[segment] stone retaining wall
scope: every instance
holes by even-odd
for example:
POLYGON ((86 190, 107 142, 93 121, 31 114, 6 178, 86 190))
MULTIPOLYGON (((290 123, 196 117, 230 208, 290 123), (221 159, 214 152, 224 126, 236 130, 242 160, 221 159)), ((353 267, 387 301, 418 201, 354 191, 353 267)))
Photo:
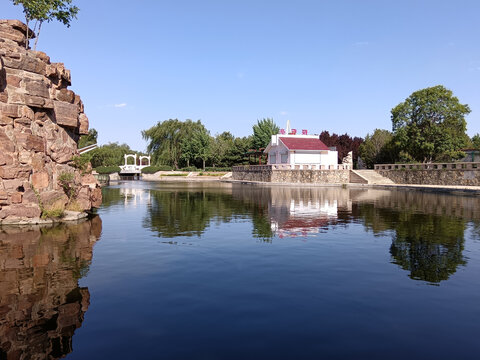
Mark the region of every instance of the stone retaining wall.
POLYGON ((398 170, 375 170, 381 175, 390 179, 397 184, 408 184, 431 185, 476 186, 480 186, 480 170, 472 169, 465 169, 467 170, 459 169, 417 170, 411 169, 402 169, 398 170))
POLYGON ((275 170, 270 167, 272 166, 257 166, 255 167, 239 166, 233 168, 232 177, 235 180, 266 182, 279 183, 298 183, 340 184, 349 183, 349 170, 275 170))

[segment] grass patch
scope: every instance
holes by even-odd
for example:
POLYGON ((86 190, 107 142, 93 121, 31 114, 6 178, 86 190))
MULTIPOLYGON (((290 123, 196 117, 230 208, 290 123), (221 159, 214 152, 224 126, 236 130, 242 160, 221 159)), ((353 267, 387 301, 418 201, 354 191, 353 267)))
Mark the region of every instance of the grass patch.
POLYGON ((60 218, 64 216, 64 210, 60 208, 56 208, 58 209, 52 209, 48 210, 44 209, 42 211, 41 217, 42 219, 53 218, 60 218))
POLYGON ((181 174, 163 174, 160 176, 165 177, 183 177, 188 176, 188 173, 183 173, 181 174))
POLYGON ((212 176, 219 177, 224 175, 227 173, 215 172, 202 172, 198 175, 201 176, 212 176))

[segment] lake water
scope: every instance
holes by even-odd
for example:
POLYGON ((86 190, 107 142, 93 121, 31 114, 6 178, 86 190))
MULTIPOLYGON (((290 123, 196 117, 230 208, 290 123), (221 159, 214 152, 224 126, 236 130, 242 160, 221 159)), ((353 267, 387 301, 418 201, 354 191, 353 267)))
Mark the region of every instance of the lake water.
POLYGON ((480 197, 399 190, 269 187, 215 183, 150 183, 132 181, 104 188, 104 203, 94 218, 76 225, 41 228, 0 230, 0 359, 120 359, 479 359, 480 346, 480 197))

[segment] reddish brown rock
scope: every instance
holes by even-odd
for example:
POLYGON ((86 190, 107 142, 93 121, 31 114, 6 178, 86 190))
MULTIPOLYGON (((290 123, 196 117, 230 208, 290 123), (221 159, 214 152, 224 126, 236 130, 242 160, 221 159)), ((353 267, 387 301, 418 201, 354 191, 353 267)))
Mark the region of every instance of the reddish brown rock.
POLYGON ((49 98, 50 94, 49 93, 47 84, 45 82, 37 80, 24 80, 25 84, 25 88, 27 92, 28 95, 41 97, 44 98, 49 98))
POLYGON ((56 99, 63 102, 67 102, 73 104, 75 99, 75 93, 72 91, 64 88, 56 92, 56 99))
POLYGON ((79 117, 79 134, 84 135, 88 134, 89 122, 88 118, 85 114, 81 113, 79 117))
POLYGON ((71 186, 78 190, 78 199, 70 199, 81 204, 81 208, 87 210, 101 204, 101 190, 92 175, 81 177, 80 171, 70 166, 73 156, 77 155, 77 144, 80 134, 87 134, 89 124, 81 98, 68 88, 71 82, 71 72, 61 63, 50 63, 50 58, 44 53, 25 49, 27 26, 21 22, 12 20, 0 20, 0 190, 5 193, 0 193, 0 224, 13 221, 38 217, 40 207, 39 196, 48 207, 64 207, 68 199, 57 180, 63 172, 72 172, 74 176, 71 186))
POLYGON ((54 101, 55 118, 58 125, 76 128, 78 125, 78 117, 79 113, 77 105, 58 101, 54 101))
POLYGON ((39 218, 41 214, 40 206, 32 205, 16 204, 12 204, 7 207, 3 207, 0 211, 0 219, 4 219, 9 217, 20 218, 39 218))
POLYGON ((34 188, 35 189, 39 190, 48 188, 49 184, 49 177, 47 172, 43 171, 41 172, 34 173, 33 172, 31 181, 34 188))
POLYGON ((12 204, 18 204, 22 202, 22 193, 20 192, 16 192, 11 195, 11 200, 10 200, 12 204))
POLYGON ((39 194, 39 200, 43 208, 47 210, 64 210, 66 205, 68 202, 68 198, 63 191, 55 190, 43 192, 39 194))

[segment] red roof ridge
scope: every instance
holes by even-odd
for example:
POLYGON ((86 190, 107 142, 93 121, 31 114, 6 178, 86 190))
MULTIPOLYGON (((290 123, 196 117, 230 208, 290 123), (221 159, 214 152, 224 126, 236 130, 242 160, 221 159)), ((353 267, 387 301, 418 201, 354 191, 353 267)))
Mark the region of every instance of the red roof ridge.
POLYGON ((290 150, 330 150, 319 138, 315 138, 293 137, 279 137, 282 143, 290 150))

